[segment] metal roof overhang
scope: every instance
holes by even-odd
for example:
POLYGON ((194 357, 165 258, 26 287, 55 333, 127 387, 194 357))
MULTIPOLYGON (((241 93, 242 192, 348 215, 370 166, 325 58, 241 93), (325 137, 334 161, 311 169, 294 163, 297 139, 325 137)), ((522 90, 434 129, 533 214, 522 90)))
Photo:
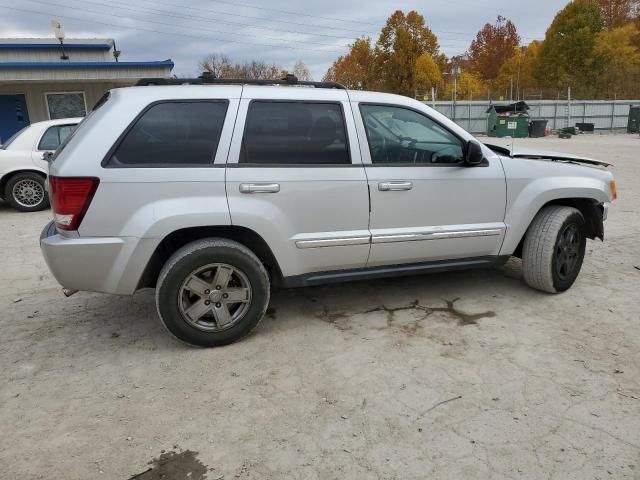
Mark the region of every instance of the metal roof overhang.
POLYGON ((174 66, 174 62, 168 59, 163 61, 137 62, 8 62, 0 63, 0 83, 23 82, 46 82, 85 81, 125 81, 153 76, 168 77, 174 66))
MULTIPOLYGON (((0 50, 49 50, 60 51, 60 44, 56 43, 0 43, 0 50)), ((65 43, 64 46, 65 50, 100 50, 104 51, 109 50, 113 47, 113 44, 107 43, 65 43)))

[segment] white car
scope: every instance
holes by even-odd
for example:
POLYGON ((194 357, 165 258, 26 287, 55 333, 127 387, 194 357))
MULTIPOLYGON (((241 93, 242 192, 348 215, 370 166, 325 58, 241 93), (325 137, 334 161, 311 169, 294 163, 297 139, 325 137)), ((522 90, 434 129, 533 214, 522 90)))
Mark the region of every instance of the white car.
POLYGON ((42 157, 47 152, 53 152, 75 129, 81 118, 69 118, 34 123, 19 131, 0 146, 0 198, 6 201, 14 208, 21 211, 36 211, 46 209, 49 205, 49 200, 45 190, 45 182, 49 164, 42 157))
POLYGON ((268 307, 271 285, 290 287, 469 268, 489 267, 515 256, 522 258, 523 279, 533 288, 552 293, 565 291, 574 283, 582 266, 587 239, 604 238, 604 222, 609 204, 616 198, 615 182, 606 162, 563 154, 515 151, 484 145, 452 121, 417 100, 390 94, 347 90, 332 82, 300 82, 290 75, 283 80, 167 79, 140 82, 141 86, 114 89, 103 98, 67 142, 58 149, 50 164, 49 186, 54 220, 42 232, 40 243, 47 264, 68 295, 80 290, 130 295, 140 288, 155 287, 157 308, 162 322, 177 338, 199 346, 225 345, 246 336, 258 323, 268 307))

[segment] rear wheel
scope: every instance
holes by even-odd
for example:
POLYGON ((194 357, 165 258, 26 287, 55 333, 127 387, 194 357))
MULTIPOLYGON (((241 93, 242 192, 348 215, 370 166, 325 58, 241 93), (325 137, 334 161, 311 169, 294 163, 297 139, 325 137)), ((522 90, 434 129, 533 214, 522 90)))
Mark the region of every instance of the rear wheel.
POLYGON ((45 188, 45 179, 42 175, 32 172, 25 172, 17 174, 10 178, 5 187, 4 197, 14 209, 21 211, 29 212, 42 210, 49 207, 49 200, 45 188))
POLYGON ((179 339, 196 346, 211 347, 232 343, 247 335, 261 321, 269 301, 269 280, 267 272, 258 258, 246 247, 236 242, 224 239, 206 239, 193 242, 180 249, 167 261, 160 274, 156 290, 156 302, 160 318, 169 331, 179 339))
POLYGON ((584 258, 586 243, 585 221, 580 211, 572 207, 560 206, 549 206, 541 210, 534 219, 525 237, 522 259, 524 279, 529 286, 550 293, 556 293, 564 291, 571 287, 579 274, 584 258))

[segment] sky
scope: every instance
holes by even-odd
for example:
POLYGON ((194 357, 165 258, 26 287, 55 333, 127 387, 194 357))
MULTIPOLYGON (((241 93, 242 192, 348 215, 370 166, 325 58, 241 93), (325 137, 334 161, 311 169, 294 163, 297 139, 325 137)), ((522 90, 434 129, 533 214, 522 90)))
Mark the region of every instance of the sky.
POLYGON ((331 0, 299 2, 280 0, 149 0, 46 0, 0 0, 0 37, 53 37, 50 20, 55 19, 61 22, 68 38, 114 38, 122 52, 121 61, 143 61, 172 59, 175 63, 174 74, 181 76, 196 76, 200 73, 199 62, 209 54, 222 53, 239 62, 255 59, 273 63, 290 71, 297 60, 302 60, 309 68, 313 77, 319 80, 337 57, 348 51, 348 45, 361 36, 369 36, 375 41, 388 16, 396 10, 416 10, 425 17, 426 23, 438 37, 441 51, 450 56, 464 53, 477 32, 485 23, 494 21, 499 14, 514 21, 524 44, 543 37, 555 14, 568 2, 564 0, 412 0, 331 0))

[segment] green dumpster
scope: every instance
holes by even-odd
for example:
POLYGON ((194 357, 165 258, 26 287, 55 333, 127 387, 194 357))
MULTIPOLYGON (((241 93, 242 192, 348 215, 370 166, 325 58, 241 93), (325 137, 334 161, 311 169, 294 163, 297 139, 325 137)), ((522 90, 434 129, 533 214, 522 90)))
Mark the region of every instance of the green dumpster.
POLYGON ((640 106, 630 106, 628 121, 627 132, 630 133, 640 133, 640 106))
POLYGON ((517 102, 517 103, 506 105, 491 105, 487 111, 487 135, 491 137, 506 137, 525 138, 529 136, 529 116, 527 112, 529 108, 525 102, 517 102))

